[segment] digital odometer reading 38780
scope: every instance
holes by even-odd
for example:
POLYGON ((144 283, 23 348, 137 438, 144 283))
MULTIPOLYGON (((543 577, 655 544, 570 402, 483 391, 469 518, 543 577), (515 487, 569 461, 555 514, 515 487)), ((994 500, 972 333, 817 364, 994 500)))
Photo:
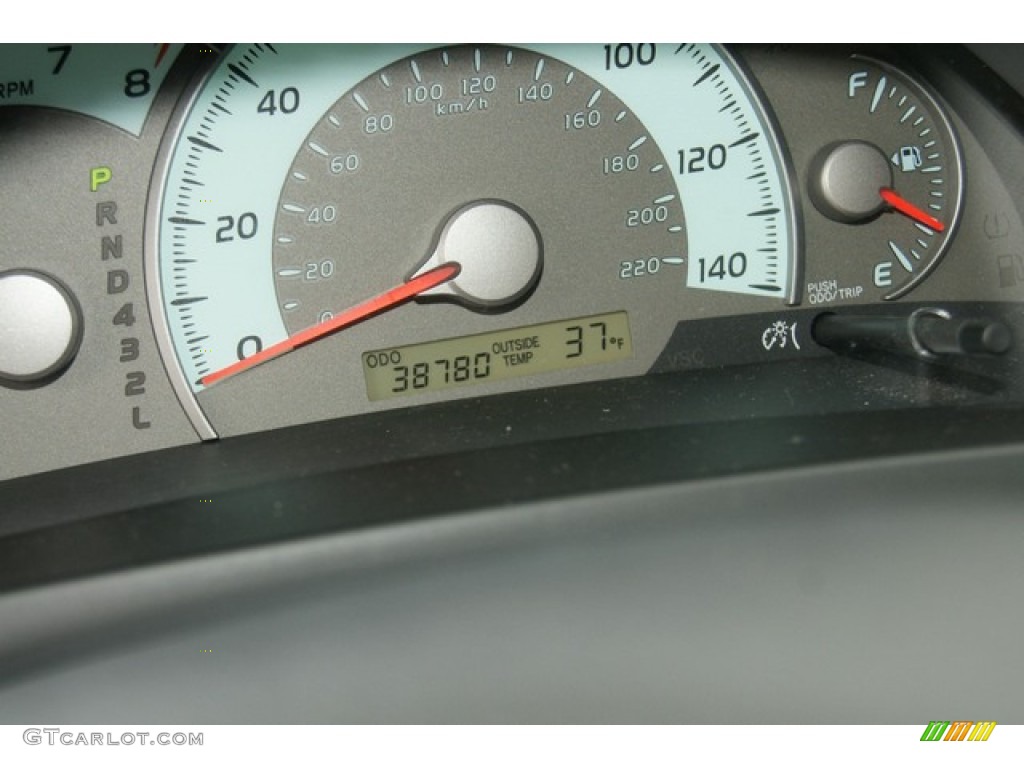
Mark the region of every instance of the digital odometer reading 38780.
POLYGON ((368 399, 378 400, 396 396, 426 392, 625 359, 632 355, 632 345, 626 312, 608 314, 541 324, 489 333, 368 352, 362 356, 368 399))

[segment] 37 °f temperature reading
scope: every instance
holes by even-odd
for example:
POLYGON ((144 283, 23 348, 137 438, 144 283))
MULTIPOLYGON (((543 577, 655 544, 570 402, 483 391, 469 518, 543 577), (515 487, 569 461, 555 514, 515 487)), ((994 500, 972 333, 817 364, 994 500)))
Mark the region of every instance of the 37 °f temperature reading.
POLYGON ((481 383, 625 359, 632 357, 632 346, 626 312, 608 314, 568 320, 364 353, 363 364, 368 396, 373 401, 402 395, 436 391, 473 383, 481 383))

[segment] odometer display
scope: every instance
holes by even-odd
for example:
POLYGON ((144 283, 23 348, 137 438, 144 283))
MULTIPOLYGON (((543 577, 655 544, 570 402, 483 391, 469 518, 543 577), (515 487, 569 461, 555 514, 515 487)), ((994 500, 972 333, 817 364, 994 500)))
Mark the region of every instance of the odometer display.
POLYGON ((626 359, 633 354, 627 313, 617 312, 451 339, 367 352, 362 356, 367 395, 373 401, 404 395, 431 392, 477 383, 489 382, 626 359))

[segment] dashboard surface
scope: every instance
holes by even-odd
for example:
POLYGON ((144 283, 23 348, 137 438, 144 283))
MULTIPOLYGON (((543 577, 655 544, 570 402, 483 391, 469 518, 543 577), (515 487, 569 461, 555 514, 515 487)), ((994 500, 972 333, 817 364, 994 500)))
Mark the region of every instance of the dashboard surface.
POLYGON ((1024 172, 1022 95, 992 67, 1012 75, 1018 47, 597 44, 584 46, 142 45, 4 46, 0 138, 0 417, 0 719, 104 721, 335 722, 929 722, 928 706, 967 707, 1003 722, 1023 718, 1016 652, 1024 543, 1019 465, 1024 423, 1024 172), (971 649, 973 661, 935 681, 928 672, 971 649), (189 667, 203 642, 221 653, 189 667), (249 695, 274 686, 278 699, 249 695))

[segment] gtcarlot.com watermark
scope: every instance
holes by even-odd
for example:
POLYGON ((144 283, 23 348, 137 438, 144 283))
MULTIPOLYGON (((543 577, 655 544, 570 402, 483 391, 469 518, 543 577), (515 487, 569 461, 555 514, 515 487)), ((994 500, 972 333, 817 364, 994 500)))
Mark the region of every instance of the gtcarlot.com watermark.
POLYGON ((164 732, 154 733, 142 731, 126 731, 118 733, 106 732, 92 732, 63 730, 59 728, 29 728, 24 731, 22 737, 24 742, 29 745, 102 746, 203 746, 204 733, 164 732))

